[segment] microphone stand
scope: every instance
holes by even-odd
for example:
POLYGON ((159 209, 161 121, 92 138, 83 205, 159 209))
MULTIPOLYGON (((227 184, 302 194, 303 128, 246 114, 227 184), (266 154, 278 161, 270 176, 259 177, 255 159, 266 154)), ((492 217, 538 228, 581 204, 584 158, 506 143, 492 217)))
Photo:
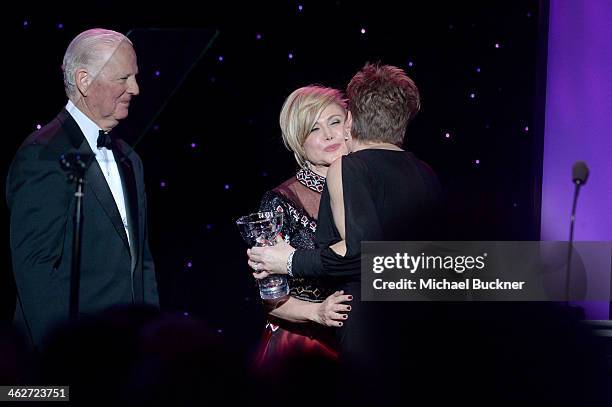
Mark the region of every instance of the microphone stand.
POLYGON ((80 264, 82 229, 82 204, 85 172, 91 163, 94 156, 91 154, 85 154, 69 153, 61 156, 60 163, 63 169, 68 172, 68 182, 75 182, 76 186, 75 191, 75 208, 73 216, 73 240, 69 306, 69 318, 73 320, 77 319, 79 308, 80 268, 80 264))
POLYGON ((568 245, 566 280, 566 299, 565 304, 571 315, 580 319, 584 319, 585 316, 584 311, 581 307, 570 305, 570 301, 571 265, 573 249, 573 238, 577 201, 579 193, 580 187, 586 183, 589 173, 589 169, 584 161, 577 161, 572 168, 572 180, 575 184, 575 188, 570 223, 570 233, 568 245))
POLYGON ((581 181, 576 179, 575 184, 575 188, 572 209, 570 221, 570 230, 568 246, 566 278, 566 305, 569 306, 570 292, 570 276, 571 264, 573 248, 573 241, 575 218, 578 196, 580 191, 581 181))

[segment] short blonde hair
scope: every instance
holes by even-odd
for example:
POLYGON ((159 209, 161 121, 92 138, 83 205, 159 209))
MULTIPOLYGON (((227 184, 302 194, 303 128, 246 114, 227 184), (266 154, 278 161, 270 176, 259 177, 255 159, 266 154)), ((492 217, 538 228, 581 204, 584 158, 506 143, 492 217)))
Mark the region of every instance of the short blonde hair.
POLYGON ((342 92, 336 89, 315 85, 311 85, 297 89, 292 92, 285 101, 281 110, 279 121, 282 132, 283 142, 288 149, 293 152, 296 160, 300 167, 307 168, 307 158, 303 146, 310 132, 323 110, 332 104, 336 104, 346 112, 347 106, 347 102, 342 92))

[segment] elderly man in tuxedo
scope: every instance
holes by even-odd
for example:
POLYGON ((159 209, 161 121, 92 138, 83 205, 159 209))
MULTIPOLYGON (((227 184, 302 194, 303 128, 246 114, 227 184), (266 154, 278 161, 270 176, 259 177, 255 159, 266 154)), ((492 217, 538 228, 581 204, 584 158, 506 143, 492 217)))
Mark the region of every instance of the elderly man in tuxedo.
POLYGON ((91 314, 113 305, 130 304, 147 304, 157 307, 159 303, 153 261, 148 245, 146 217, 147 209, 141 160, 128 144, 112 136, 112 129, 127 116, 132 98, 140 93, 136 78, 138 73, 137 58, 131 41, 122 34, 104 29, 92 29, 80 33, 68 46, 63 60, 64 82, 68 103, 54 119, 26 139, 17 152, 8 174, 6 196, 10 214, 10 234, 13 269, 17 290, 15 321, 27 334, 35 347, 39 347, 55 323, 66 320, 69 312, 70 280, 73 241, 74 185, 67 183, 65 173, 59 163, 59 157, 67 153, 95 154, 95 158, 86 171, 83 202, 79 305, 79 314, 91 314))

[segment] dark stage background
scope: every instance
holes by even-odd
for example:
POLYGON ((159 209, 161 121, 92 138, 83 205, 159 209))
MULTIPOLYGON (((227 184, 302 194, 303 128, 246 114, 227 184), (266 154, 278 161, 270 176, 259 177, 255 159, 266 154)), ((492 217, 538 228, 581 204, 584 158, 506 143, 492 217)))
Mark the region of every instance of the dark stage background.
MULTIPOLYGON (((60 65, 68 41, 84 29, 101 26, 126 33, 133 28, 207 29, 219 35, 167 104, 148 132, 127 137, 143 159, 148 194, 150 242, 156 263, 162 308, 188 314, 208 321, 220 335, 237 344, 236 350, 249 352, 262 334, 264 319, 255 285, 246 266, 245 248, 233 219, 257 209, 262 194, 292 175, 296 168, 292 154, 283 148, 277 118, 284 98, 295 88, 315 82, 344 89, 351 76, 368 61, 380 61, 402 67, 415 80, 422 93, 422 111, 409 128, 406 146, 434 168, 446 190, 454 239, 538 240, 541 167, 541 107, 537 101, 545 83, 537 81, 539 65, 539 20, 542 16, 538 0, 503 2, 429 2, 427 7, 408 2, 400 7, 394 2, 304 1, 190 6, 173 1, 173 12, 157 5, 139 8, 118 2, 90 2, 85 10, 76 7, 72 10, 26 10, 3 16, 13 68, 4 80, 9 82, 4 104, 10 113, 5 120, 2 172, 4 181, 11 158, 23 139, 39 125, 50 121, 65 104, 60 65)), ((2 245, 1 303, 2 319, 10 320, 15 305, 8 239, 2 245)), ((132 104, 144 103, 154 67, 141 65, 141 94, 132 104)), ((8 212, 4 203, 1 228, 8 238, 8 212)), ((137 53, 150 52, 150 44, 135 44, 137 53)))

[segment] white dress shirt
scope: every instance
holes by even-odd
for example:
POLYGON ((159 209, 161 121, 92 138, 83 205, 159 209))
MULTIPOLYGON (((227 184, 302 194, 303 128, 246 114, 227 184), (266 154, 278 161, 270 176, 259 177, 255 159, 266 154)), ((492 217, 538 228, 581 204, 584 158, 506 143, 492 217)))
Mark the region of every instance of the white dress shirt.
POLYGON ((104 147, 98 148, 97 144, 100 128, 89 118, 83 113, 69 100, 66 106, 66 110, 75 120, 83 133, 93 152, 110 189, 122 220, 129 243, 130 242, 126 212, 126 208, 121 179, 116 161, 113 152, 104 147))

